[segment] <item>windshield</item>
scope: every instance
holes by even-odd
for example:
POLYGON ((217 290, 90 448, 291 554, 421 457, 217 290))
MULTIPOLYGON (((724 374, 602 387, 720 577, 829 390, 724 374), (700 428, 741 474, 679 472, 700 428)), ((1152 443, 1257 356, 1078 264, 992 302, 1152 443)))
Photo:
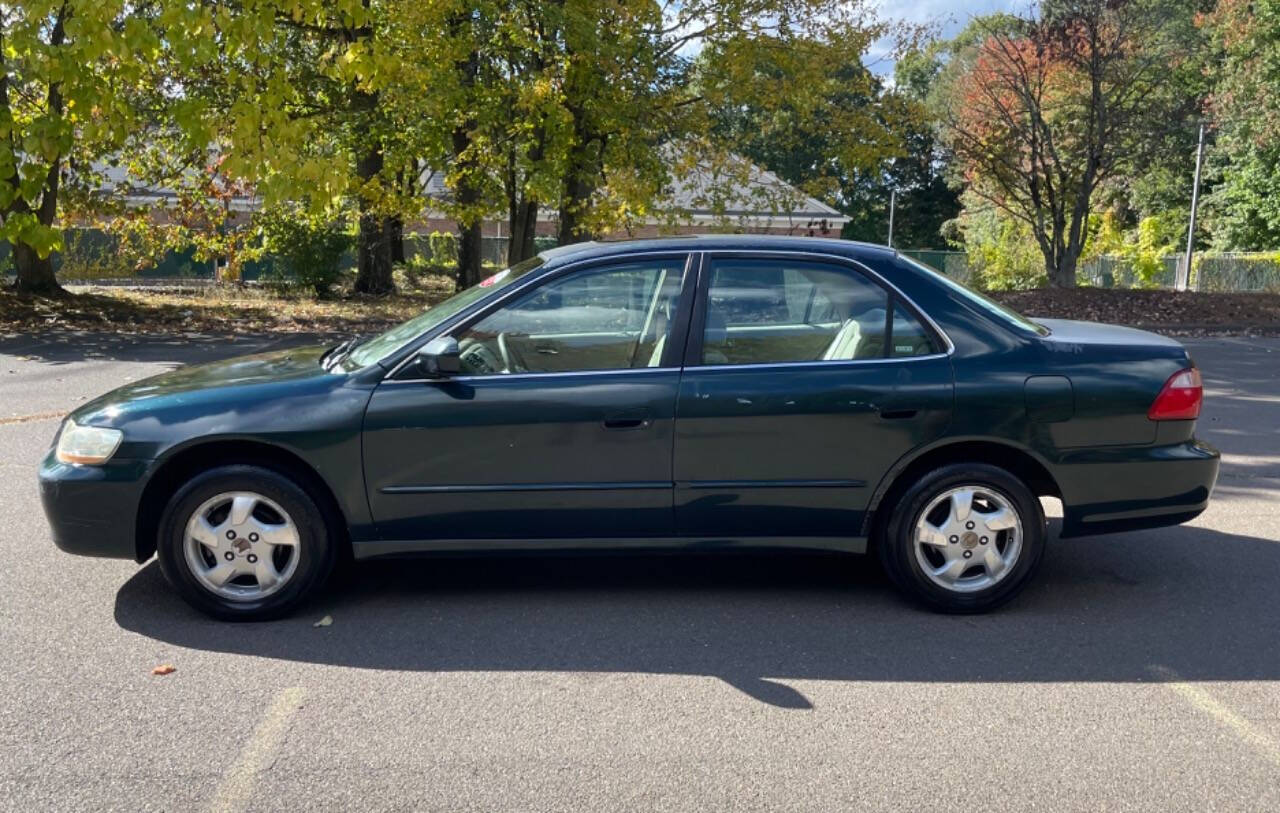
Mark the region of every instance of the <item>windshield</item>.
POLYGON ((453 296, 429 308, 421 314, 357 346, 347 359, 355 366, 362 367, 378 361, 396 352, 420 335, 463 310, 476 301, 508 286, 544 262, 543 258, 535 256, 485 279, 476 285, 457 293, 453 296))
POLYGON ((916 268, 938 280, 972 304, 1006 324, 1024 331, 1030 331, 1040 335, 1048 335, 1050 330, 1015 311, 955 281, 943 273, 925 264, 904 255, 898 255, 904 260, 916 268))

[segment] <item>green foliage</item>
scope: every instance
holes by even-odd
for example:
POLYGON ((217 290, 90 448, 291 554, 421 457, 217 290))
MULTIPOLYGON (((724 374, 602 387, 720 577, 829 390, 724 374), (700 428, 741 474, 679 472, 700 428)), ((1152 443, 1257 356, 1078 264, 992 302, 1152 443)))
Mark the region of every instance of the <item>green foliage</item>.
POLYGON ((1209 154, 1210 176, 1217 186, 1206 198, 1204 224, 1212 230, 1214 247, 1223 250, 1275 249, 1280 245, 1280 127, 1280 0, 1221 0, 1206 20, 1205 28, 1213 40, 1216 65, 1212 104, 1216 140, 1209 154))
POLYGON ((58 273, 62 280, 83 280, 123 278, 136 274, 139 269, 137 261, 127 245, 122 245, 118 238, 97 230, 74 228, 63 231, 63 245, 59 253, 61 261, 58 273))
POLYGON ((1167 274, 1166 258, 1179 250, 1181 212, 1172 211, 1143 218, 1132 229, 1124 229, 1116 213, 1110 211, 1090 217, 1090 231, 1082 259, 1087 262, 1104 258, 1112 265, 1119 264, 1134 287, 1153 288, 1168 281, 1163 279, 1167 274))
POLYGON ((451 292, 455 286, 454 268, 456 260, 443 264, 434 262, 431 257, 418 254, 407 257, 405 262, 396 265, 394 271, 395 282, 398 290, 409 291, 440 291, 451 292))
MULTIPOLYGON (((1164 161, 1187 139, 1167 135, 1184 127, 1195 113, 1198 33, 1193 24, 1194 0, 1055 0, 1041 4, 1028 17, 977 18, 957 40, 930 95, 953 159, 951 177, 976 198, 1025 223, 1040 250, 1052 285, 1072 286, 1088 234, 1088 217, 1100 200, 1138 191, 1125 183, 1164 161)), ((1146 193, 1161 186, 1152 174, 1146 193)))
POLYGON ((0 7, 0 69, 5 80, 0 85, 0 239, 8 240, 17 249, 19 285, 42 290, 57 289, 47 258, 63 244, 56 223, 60 186, 93 183, 92 162, 118 149, 147 119, 137 100, 154 82, 154 58, 161 42, 150 22, 153 6, 113 0, 28 0, 0 7))
POLYGON ((447 267, 452 266, 457 262, 458 254, 457 238, 454 234, 434 231, 428 237, 430 253, 430 265, 447 267))
POLYGON ((988 290, 1020 290, 1042 287, 1047 281, 1043 257, 1029 227, 1023 222, 966 194, 962 198, 965 208, 961 215, 946 225, 946 232, 952 236, 953 244, 967 251, 971 276, 970 281, 976 288, 988 290))
POLYGON ((332 287, 340 281, 343 275, 341 263, 345 254, 352 247, 353 239, 340 222, 326 216, 307 212, 296 206, 283 205, 263 210, 254 220, 261 236, 263 254, 271 259, 275 278, 307 288, 317 296, 322 298, 330 294, 332 287))

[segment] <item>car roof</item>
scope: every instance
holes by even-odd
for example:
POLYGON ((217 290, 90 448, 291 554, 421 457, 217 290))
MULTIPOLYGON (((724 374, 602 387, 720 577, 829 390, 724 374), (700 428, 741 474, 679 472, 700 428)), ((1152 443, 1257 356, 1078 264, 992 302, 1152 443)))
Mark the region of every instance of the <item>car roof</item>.
POLYGON ((702 234, 612 241, 592 241, 557 247, 539 253, 546 263, 558 263, 571 259, 575 260, 625 255, 630 253, 664 251, 758 250, 808 252, 834 254, 853 257, 879 254, 886 258, 894 256, 897 252, 884 246, 841 239, 798 236, 746 234, 702 234))

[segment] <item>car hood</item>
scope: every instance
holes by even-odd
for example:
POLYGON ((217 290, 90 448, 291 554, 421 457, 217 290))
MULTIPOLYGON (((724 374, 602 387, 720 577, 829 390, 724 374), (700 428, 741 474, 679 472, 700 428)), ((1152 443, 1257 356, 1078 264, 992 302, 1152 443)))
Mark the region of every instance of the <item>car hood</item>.
POLYGON ((236 397, 241 391, 281 387, 334 377, 319 364, 325 348, 321 346, 304 347, 237 357, 219 361, 182 367, 117 388, 89 402, 73 412, 71 417, 79 423, 93 425, 112 425, 116 416, 141 409, 152 409, 162 405, 177 406, 236 397))

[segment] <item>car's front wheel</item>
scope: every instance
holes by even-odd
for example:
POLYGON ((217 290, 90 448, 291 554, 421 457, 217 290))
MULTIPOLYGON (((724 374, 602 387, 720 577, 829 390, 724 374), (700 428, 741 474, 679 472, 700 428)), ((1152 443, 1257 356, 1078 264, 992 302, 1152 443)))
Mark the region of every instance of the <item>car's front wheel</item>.
POLYGON ((967 613, 981 612, 1000 606, 1022 590, 1037 569, 1045 548, 1046 525, 1038 499, 1022 481, 1003 469, 984 464, 953 464, 932 471, 910 486, 895 504, 880 543, 880 558, 889 577, 903 591, 932 609, 944 612, 967 613))
POLYGON ((164 574, 186 601, 202 612, 225 620, 262 620, 288 614, 322 584, 334 565, 335 548, 329 528, 314 498, 292 480, 275 471, 257 466, 231 465, 212 469, 193 478, 174 494, 161 517, 157 554, 164 574))

